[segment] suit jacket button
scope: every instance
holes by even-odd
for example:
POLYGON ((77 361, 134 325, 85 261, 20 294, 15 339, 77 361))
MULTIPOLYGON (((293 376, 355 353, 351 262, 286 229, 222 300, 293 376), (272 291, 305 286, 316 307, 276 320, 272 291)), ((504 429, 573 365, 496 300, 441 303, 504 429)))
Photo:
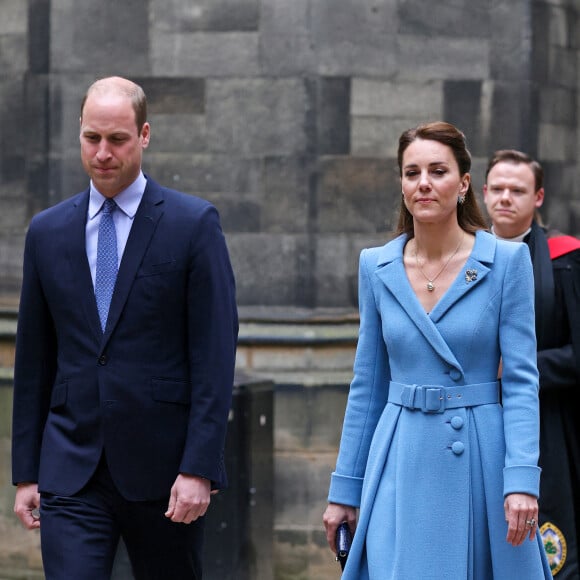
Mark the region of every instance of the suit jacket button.
POLYGON ((106 355, 101 355, 98 360, 99 365, 106 365, 107 361, 107 359, 106 355))

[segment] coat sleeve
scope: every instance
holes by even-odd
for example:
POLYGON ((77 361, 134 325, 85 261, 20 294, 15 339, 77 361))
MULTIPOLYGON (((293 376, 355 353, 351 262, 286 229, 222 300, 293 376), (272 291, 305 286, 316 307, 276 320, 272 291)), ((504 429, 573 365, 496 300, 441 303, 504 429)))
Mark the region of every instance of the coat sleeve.
POLYGON ((528 247, 524 244, 518 244, 510 254, 505 272, 502 290, 499 335, 503 369, 502 374, 502 397, 506 451, 504 473, 504 495, 517 492, 539 496, 540 469, 538 465, 539 451, 539 380, 536 359, 536 349, 533 272, 528 247))
POLYGON ((350 387, 336 468, 332 474, 328 500, 337 503, 359 507, 366 464, 372 437, 383 409, 387 401, 390 372, 388 361, 388 355, 382 334, 382 320, 375 301, 372 280, 376 258, 371 250, 362 250, 359 263, 359 297, 360 327, 354 365, 354 375, 350 387))

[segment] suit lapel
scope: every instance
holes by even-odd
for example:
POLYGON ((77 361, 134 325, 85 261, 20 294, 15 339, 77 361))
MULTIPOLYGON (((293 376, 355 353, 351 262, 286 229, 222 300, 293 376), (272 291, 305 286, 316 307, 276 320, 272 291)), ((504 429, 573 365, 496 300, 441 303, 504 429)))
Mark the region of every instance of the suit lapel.
POLYGON ((140 264, 148 247, 159 220, 163 213, 163 197, 161 189, 156 183, 149 179, 141 202, 135 216, 120 265, 109 311, 109 321, 106 332, 103 337, 102 346, 104 346, 114 329, 125 304, 140 264))
POLYGON ((68 238, 66 242, 66 255, 73 275, 72 278, 77 286, 76 294, 79 298, 80 305, 84 313, 89 327, 97 339, 102 335, 91 274, 86 251, 86 226, 89 198, 89 189, 79 195, 71 207, 69 227, 65 228, 68 238))

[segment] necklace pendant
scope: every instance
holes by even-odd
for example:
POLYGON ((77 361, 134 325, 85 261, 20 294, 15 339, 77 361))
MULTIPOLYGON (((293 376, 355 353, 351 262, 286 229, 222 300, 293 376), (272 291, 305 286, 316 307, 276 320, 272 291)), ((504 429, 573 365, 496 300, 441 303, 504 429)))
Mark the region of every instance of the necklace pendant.
POLYGON ((429 292, 433 292, 435 288, 435 287, 432 281, 428 281, 426 287, 429 292))

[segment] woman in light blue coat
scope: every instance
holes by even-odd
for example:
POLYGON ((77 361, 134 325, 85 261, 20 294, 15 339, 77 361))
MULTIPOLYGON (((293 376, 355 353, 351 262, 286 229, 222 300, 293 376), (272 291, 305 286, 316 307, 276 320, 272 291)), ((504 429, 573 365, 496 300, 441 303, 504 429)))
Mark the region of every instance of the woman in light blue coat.
POLYGON ((532 264, 526 245, 501 242, 485 231, 486 227, 470 182, 471 159, 462 133, 449 123, 437 122, 419 126, 400 135, 398 159, 402 186, 402 200, 397 237, 385 246, 361 251, 359 271, 360 333, 336 468, 332 475, 324 521, 328 542, 334 551, 336 527, 345 520, 355 535, 342 580, 544 580, 552 577, 537 528, 540 469, 537 464, 539 423, 532 264))

